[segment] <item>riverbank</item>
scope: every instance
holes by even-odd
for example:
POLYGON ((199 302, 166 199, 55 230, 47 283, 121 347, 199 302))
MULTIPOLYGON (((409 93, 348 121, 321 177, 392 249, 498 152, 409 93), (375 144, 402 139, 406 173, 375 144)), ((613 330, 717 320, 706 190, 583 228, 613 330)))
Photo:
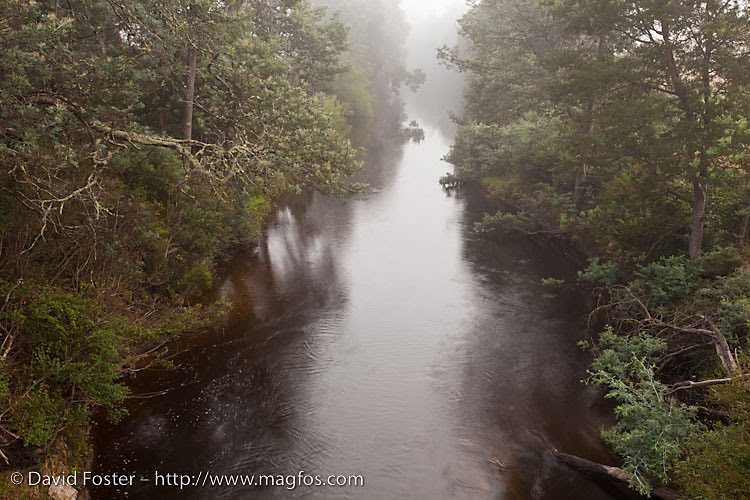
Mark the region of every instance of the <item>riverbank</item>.
MULTIPOLYGON (((339 19, 303 2, 279 11, 268 5, 241 6, 168 3, 156 8, 141 0, 125 6, 94 0, 85 4, 12 3, 1 7, 1 44, 8 49, 0 82, 4 130, 0 134, 0 263, 0 470, 12 471, 41 463, 51 451, 50 462, 85 462, 86 451, 58 446, 65 434, 86 435, 94 410, 118 421, 133 396, 124 381, 148 367, 163 369, 172 363, 174 341, 179 335, 208 328, 222 315, 221 304, 201 305, 201 297, 216 282, 219 263, 260 242, 264 222, 281 196, 309 189, 344 197, 360 190, 349 178, 360 167, 359 152, 347 138, 352 125, 361 124, 360 134, 400 120, 399 85, 417 75, 403 68, 403 43, 382 29, 360 30, 353 15, 351 37, 339 19), (384 62, 376 67, 357 63, 376 59, 384 62), (198 38, 210 54, 193 47, 198 38)), ((355 13, 370 12, 397 23, 402 11, 366 2, 355 13)))
POLYGON ((56 485, 44 484, 40 476, 57 477, 64 477, 75 471, 91 470, 93 451, 90 445, 90 427, 86 425, 71 425, 63 431, 59 437, 50 445, 50 449, 45 453, 42 462, 28 467, 0 471, 0 498, 23 500, 86 500, 90 497, 85 489, 77 489, 62 484, 56 485), (39 473, 40 477, 32 487, 28 483, 29 473, 39 473))
MULTIPOLYGON (((391 144, 369 150, 366 168, 356 180, 369 183, 371 190, 345 203, 313 193, 279 208, 257 253, 238 255, 218 289, 220 295, 236 304, 226 329, 204 337, 199 345, 175 359, 174 370, 143 372, 134 381, 134 392, 162 394, 146 401, 133 401, 129 420, 97 429, 96 471, 149 474, 168 465, 173 473, 197 474, 201 467, 241 474, 294 474, 301 469, 312 474, 363 474, 366 487, 335 492, 360 498, 407 497, 415 491, 433 498, 490 498, 502 493, 524 495, 539 487, 553 498, 563 498, 571 483, 584 499, 618 498, 616 493, 548 462, 544 455, 550 443, 601 458, 601 446, 587 438, 607 419, 596 393, 578 384, 587 355, 574 347, 579 334, 576 301, 542 286, 541 277, 574 275, 565 261, 534 245, 489 243, 478 238, 472 227, 481 213, 474 200, 445 196, 437 182, 449 139, 425 123, 425 137, 420 143, 391 144), (572 418, 576 426, 558 425, 572 418), (506 466, 499 474, 497 461, 506 466)), ((196 497, 229 498, 251 494, 259 498, 274 497, 274 489, 224 488, 192 491, 196 497)), ((139 487, 126 492, 141 498, 178 498, 180 492, 139 487)), ((324 488, 298 487, 293 494, 327 499, 334 493, 324 488)), ((116 498, 126 491, 103 487, 94 498, 116 498)))
MULTIPOLYGON (((528 199, 522 209, 508 197, 526 196, 507 189, 507 182, 500 178, 487 178, 469 189, 495 201, 477 227, 478 231, 508 238, 523 238, 547 246, 564 255, 572 249, 582 255, 588 254, 588 264, 580 267, 576 278, 570 280, 546 279, 549 286, 586 289, 594 295, 596 307, 587 317, 587 341, 580 344, 594 355, 586 383, 599 384, 614 401, 618 422, 612 428, 604 430, 602 437, 618 455, 620 468, 614 469, 555 451, 577 470, 616 482, 624 482, 643 494, 651 493, 659 498, 678 498, 681 494, 702 491, 711 483, 707 471, 695 469, 696 462, 710 470, 743 470, 742 463, 718 461, 712 446, 742 454, 748 451, 746 402, 748 397, 743 366, 744 356, 734 346, 740 346, 750 315, 746 306, 750 291, 746 248, 727 249, 704 257, 698 265, 678 255, 635 264, 626 260, 604 260, 607 250, 590 245, 595 239, 574 229, 563 230, 549 226, 549 214, 536 212, 528 199), (640 457, 639 467, 644 468, 656 463, 666 471, 659 479, 647 479, 648 472, 632 473, 631 454, 643 453, 644 442, 661 450, 661 456, 640 457), (653 429, 644 428, 645 419, 657 423, 653 429), (581 249, 579 243, 588 241, 588 248, 581 249)), ((448 187, 461 189, 457 179, 448 187)))
POLYGON ((604 17, 594 2, 500 1, 475 4, 460 21, 462 44, 441 51, 443 62, 467 73, 468 88, 456 138, 447 158, 456 168, 446 183, 488 183, 516 208, 488 214, 479 226, 483 231, 572 240, 592 257, 569 286, 589 286, 598 292, 596 315, 606 326, 585 345, 594 356, 588 381, 602 386, 615 407, 618 422, 602 434, 605 441, 620 458, 630 488, 647 495, 661 487, 677 489, 688 498, 744 499, 750 475, 748 464, 728 457, 746 456, 750 448, 746 352, 750 335, 750 243, 748 239, 749 162, 745 122, 749 101, 744 90, 750 80, 731 69, 746 66, 746 54, 735 48, 746 44, 747 32, 737 28, 748 20, 748 11, 733 4, 705 4, 657 9, 628 1, 604 17), (719 57, 713 47, 728 47, 719 57))

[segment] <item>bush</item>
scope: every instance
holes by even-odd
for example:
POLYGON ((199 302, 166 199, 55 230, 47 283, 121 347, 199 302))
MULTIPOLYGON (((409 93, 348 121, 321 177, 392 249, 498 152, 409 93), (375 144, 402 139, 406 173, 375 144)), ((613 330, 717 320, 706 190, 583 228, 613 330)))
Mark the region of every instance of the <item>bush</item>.
POLYGON ((685 441, 695 432, 696 427, 692 420, 695 414, 694 410, 679 403, 671 397, 666 396, 666 387, 654 377, 653 364, 667 346, 665 341, 642 332, 633 336, 618 335, 608 326, 601 334, 595 350, 596 355, 591 368, 591 380, 607 388, 606 397, 616 402, 615 413, 619 419, 614 426, 603 433, 605 440, 623 460, 623 469, 633 474, 632 488, 647 495, 655 485, 666 484, 675 461, 681 457, 685 441))
POLYGON ((62 397, 75 394, 77 398, 96 404, 115 406, 124 399, 128 390, 116 381, 119 375, 119 364, 121 360, 118 350, 128 330, 122 318, 109 317, 103 313, 93 300, 68 292, 45 290, 30 302, 23 330, 28 332, 31 343, 32 366, 35 378, 47 380, 52 394, 62 397))
POLYGON ((52 438, 64 420, 65 405, 61 397, 53 398, 50 394, 48 386, 41 386, 29 394, 13 411, 12 418, 26 446, 46 446, 52 438))
POLYGON ((206 260, 202 260, 195 263, 180 279, 178 284, 180 290, 185 297, 190 298, 196 298, 202 293, 210 288, 214 280, 214 276, 211 263, 206 260))
POLYGON ((639 492, 648 495, 654 486, 668 483, 674 463, 682 456, 684 445, 696 430, 693 420, 695 410, 679 403, 675 399, 666 396, 666 387, 654 377, 653 369, 648 360, 665 347, 663 343, 644 334, 634 338, 618 337, 609 328, 602 336, 606 347, 596 358, 592 366, 592 380, 608 389, 605 397, 616 401, 615 413, 618 419, 616 424, 603 432, 604 439, 623 460, 623 469, 631 473, 634 479, 629 486, 639 492))
POLYGON ((631 284, 634 291, 642 293, 652 305, 663 306, 673 301, 685 298, 693 292, 698 282, 698 270, 688 260, 684 255, 663 258, 645 266, 641 266, 631 284))
POLYGON ((122 414, 121 404, 129 393, 120 381, 121 348, 126 338, 134 337, 138 329, 130 325, 124 318, 107 313, 95 298, 82 294, 45 287, 40 289, 22 288, 8 294, 8 301, 2 309, 5 325, 13 331, 16 346, 12 363, 4 361, 0 365, 0 412, 7 414, 7 420, 0 423, 14 429, 22 437, 24 445, 46 447, 58 432, 74 421, 79 423, 85 421, 92 406, 105 406, 112 418, 122 414))
POLYGON ((750 267, 742 267, 726 277, 717 278, 710 286, 705 286, 699 290, 697 299, 703 309, 714 312, 717 317, 717 323, 729 340, 735 342, 746 342, 750 331, 750 267))
POLYGON ((728 413, 730 417, 728 423, 718 423, 711 429, 706 432, 693 435, 687 442, 685 458, 677 464, 675 474, 676 480, 687 498, 698 500, 741 500, 750 497, 750 398, 746 384, 741 382, 714 391, 714 397, 728 413))
POLYGON ((598 258, 593 258, 588 261, 586 268, 578 272, 578 276, 579 280, 592 284, 610 286, 616 283, 617 277, 617 266, 615 262, 603 262, 598 258))

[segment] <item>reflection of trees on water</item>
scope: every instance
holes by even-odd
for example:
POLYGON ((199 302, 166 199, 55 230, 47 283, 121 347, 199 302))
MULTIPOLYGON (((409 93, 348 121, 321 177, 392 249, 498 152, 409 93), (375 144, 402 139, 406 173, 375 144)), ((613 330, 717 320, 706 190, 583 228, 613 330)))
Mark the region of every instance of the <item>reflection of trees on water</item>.
POLYGON ((425 138, 425 133, 416 120, 412 120, 406 127, 402 128, 402 135, 403 139, 407 141, 411 141, 415 143, 421 143, 425 138))
MULTIPOLYGON (((378 137, 373 140, 367 150, 364 167, 361 171, 354 175, 353 180, 359 182, 363 182, 369 185, 371 191, 379 191, 393 185, 397 175, 397 171, 404 153, 404 141, 399 137, 388 138, 378 137)), ((400 130, 400 124, 396 130, 400 130)))
MULTIPOLYGON (((234 303, 231 322, 212 347, 196 347, 174 360, 179 368, 165 373, 143 372, 133 386, 138 393, 168 391, 164 396, 134 404, 129 419, 99 435, 108 443, 115 443, 115 447, 98 447, 98 469, 110 471, 127 464, 128 471, 147 475, 169 463, 172 470, 196 474, 209 464, 221 471, 281 473, 305 468, 309 457, 326 449, 322 437, 300 432, 311 427, 304 421, 312 416, 309 399, 313 377, 303 376, 306 370, 316 369, 317 363, 310 360, 325 359, 329 327, 346 313, 348 292, 340 274, 339 249, 349 236, 356 199, 346 202, 309 191, 281 200, 257 249, 238 256, 226 265, 218 296, 234 303)), ((370 183, 374 192, 392 183, 403 151, 403 143, 378 136, 368 151, 366 166, 356 180, 370 183)), ((216 498, 244 493, 237 489, 211 491, 216 498)), ((180 498, 180 491, 165 489, 161 498, 180 498)), ((136 488, 128 492, 136 496, 149 490, 136 488)), ((101 498, 111 497, 111 491, 99 492, 101 498)), ((361 196, 377 196, 373 192, 361 196)))
MULTIPOLYGON (((319 349, 314 325, 320 318, 343 314, 346 307, 346 291, 341 282, 334 253, 338 242, 349 228, 339 220, 348 217, 348 208, 339 202, 310 193, 288 199, 279 208, 259 248, 252 254, 240 256, 226 268, 227 276, 222 288, 224 298, 235 301, 235 312, 231 325, 217 345, 188 352, 177 361, 181 367, 160 379, 141 381, 139 391, 171 390, 166 395, 133 408, 129 419, 111 432, 118 447, 113 450, 100 449, 100 470, 128 463, 129 472, 143 472, 144 476, 168 463, 171 470, 196 474, 209 465, 222 473, 245 472, 285 473, 305 468, 306 451, 324 449, 317 436, 300 433, 310 409, 305 406, 309 377, 290 376, 290 372, 304 368, 319 349)), ((242 494, 241 488, 212 490, 212 498, 242 494)), ((180 498, 180 490, 164 489, 162 498, 180 498)), ((136 489, 129 492, 136 496, 149 490, 136 489)))
POLYGON ((474 223, 491 208, 480 196, 458 192, 465 202, 463 214, 463 257, 473 271, 477 313, 472 330, 465 338, 470 339, 463 372, 461 412, 466 411, 459 419, 486 429, 487 442, 480 444, 482 452, 501 464, 499 473, 505 486, 505 498, 565 498, 567 492, 576 491, 576 498, 630 498, 611 485, 593 483, 558 466, 546 452, 552 448, 565 449, 606 462, 610 458, 598 435, 598 430, 610 423, 609 413, 601 405, 601 395, 594 389, 581 384, 586 355, 576 347, 575 342, 581 335, 582 298, 574 294, 561 294, 542 285, 542 277, 574 279, 575 271, 564 258, 547 249, 522 240, 504 240, 500 244, 474 232, 474 223))
MULTIPOLYGON (((286 312, 290 305, 298 312, 308 306, 313 309, 324 307, 327 302, 343 299, 336 295, 341 288, 337 258, 337 247, 346 240, 351 227, 352 207, 357 200, 341 200, 307 191, 299 195, 289 195, 278 205, 263 239, 253 255, 241 255, 226 267, 225 280, 221 287, 221 297, 235 304, 235 319, 241 326, 286 312)), ((369 184, 371 193, 388 187, 396 177, 396 169, 403 154, 403 143, 391 141, 380 141, 369 150, 363 170, 357 173, 354 180, 369 184)))

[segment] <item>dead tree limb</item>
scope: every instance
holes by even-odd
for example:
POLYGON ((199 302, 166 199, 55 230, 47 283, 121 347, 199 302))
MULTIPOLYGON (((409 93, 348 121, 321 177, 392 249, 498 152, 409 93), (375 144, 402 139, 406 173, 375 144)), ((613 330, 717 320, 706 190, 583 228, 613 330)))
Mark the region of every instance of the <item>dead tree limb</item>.
POLYGON ((712 340, 717 354, 721 362, 722 367, 729 376, 738 370, 738 365, 726 338, 718 328, 712 325, 710 329, 705 328, 687 327, 671 323, 652 317, 647 317, 646 322, 653 326, 663 327, 680 333, 695 334, 704 336, 712 340))
POLYGON ((747 379, 747 375, 743 376, 723 378, 719 379, 713 379, 698 381, 690 381, 688 380, 677 383, 671 385, 667 394, 672 394, 678 391, 687 389, 708 387, 712 386, 728 384, 736 380, 747 379))
MULTIPOLYGON (((636 481, 636 477, 632 474, 619 467, 609 466, 595 462, 573 455, 566 454, 555 450, 551 450, 551 455, 569 467, 591 477, 629 484, 636 481)), ((652 490, 651 495, 656 498, 663 500, 680 500, 682 497, 674 490, 662 487, 657 487, 652 490)))
POLYGON ((630 302, 636 305, 642 311, 643 317, 633 321, 641 327, 654 327, 679 333, 696 335, 700 335, 710 340, 713 344, 722 366, 726 374, 731 376, 738 371, 738 363, 725 336, 717 326, 712 322, 710 318, 703 315, 696 315, 684 318, 681 322, 677 316, 671 321, 665 321, 659 317, 653 315, 646 304, 628 287, 621 287, 630 297, 630 302))

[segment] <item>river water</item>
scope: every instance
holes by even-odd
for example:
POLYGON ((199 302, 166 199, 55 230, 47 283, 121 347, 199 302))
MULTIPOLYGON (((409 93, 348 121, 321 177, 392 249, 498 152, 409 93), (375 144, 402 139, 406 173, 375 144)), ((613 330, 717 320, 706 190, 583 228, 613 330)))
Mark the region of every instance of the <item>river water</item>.
POLYGON ((608 459, 598 437, 610 414, 597 391, 580 383, 588 360, 575 344, 582 336, 582 298, 542 286, 542 277, 571 277, 572 268, 562 257, 524 242, 486 240, 471 229, 483 210, 479 199, 443 193, 437 179, 450 167, 441 161, 452 140, 442 132, 425 124, 425 139, 419 143, 384 143, 371 149, 363 176, 371 191, 346 203, 315 194, 296 198, 278 210, 259 250, 238 256, 228 267, 218 293, 235 305, 230 327, 203 336, 178 358, 174 369, 143 372, 131 383, 134 394, 161 394, 132 402, 129 416, 118 425, 100 423, 95 434, 96 471, 134 473, 145 479, 130 487, 93 489, 93 498, 181 499, 254 498, 387 499, 619 499, 621 494, 605 484, 597 484, 555 463, 544 451, 552 447, 597 460, 608 459), (157 487, 153 472, 186 474, 278 474, 363 475, 365 487, 201 487, 197 488, 157 487))

